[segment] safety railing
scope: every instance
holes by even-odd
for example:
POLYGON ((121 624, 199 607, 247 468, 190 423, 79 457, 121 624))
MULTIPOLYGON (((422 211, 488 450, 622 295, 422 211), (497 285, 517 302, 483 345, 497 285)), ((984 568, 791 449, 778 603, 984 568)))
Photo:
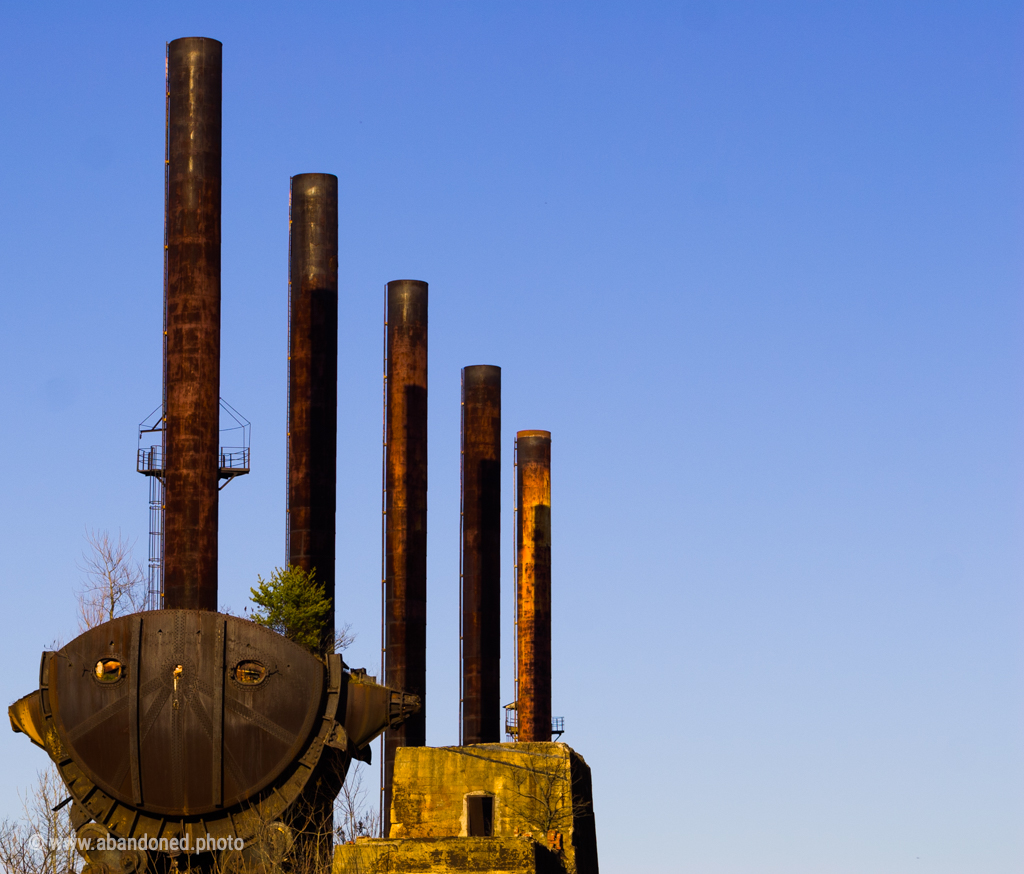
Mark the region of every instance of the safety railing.
MULTIPOLYGON (((514 741, 518 740, 519 731, 518 720, 518 712, 517 701, 505 706, 505 734, 514 741)), ((552 717, 551 722, 551 732, 552 738, 557 738, 564 734, 564 717, 552 717)))
POLYGON ((149 447, 140 447, 137 452, 137 471, 142 474, 152 476, 163 476, 164 468, 163 448, 159 445, 154 445, 149 447))
POLYGON ((220 475, 223 478, 249 472, 250 451, 248 447, 221 447, 219 458, 220 475))

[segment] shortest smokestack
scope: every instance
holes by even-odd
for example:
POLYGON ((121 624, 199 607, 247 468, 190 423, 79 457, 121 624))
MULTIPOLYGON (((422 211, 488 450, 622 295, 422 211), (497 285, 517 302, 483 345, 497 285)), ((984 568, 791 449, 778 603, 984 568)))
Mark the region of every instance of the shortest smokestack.
POLYGON ((551 525, 550 432, 539 430, 518 431, 516 443, 517 459, 517 663, 517 693, 518 741, 523 742, 547 742, 551 740, 551 525))

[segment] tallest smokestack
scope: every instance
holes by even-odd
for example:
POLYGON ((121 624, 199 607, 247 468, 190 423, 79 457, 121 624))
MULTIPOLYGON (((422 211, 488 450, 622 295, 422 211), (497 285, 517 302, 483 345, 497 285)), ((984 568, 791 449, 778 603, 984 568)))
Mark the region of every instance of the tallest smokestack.
POLYGON ((164 397, 165 433, 165 608, 217 610, 220 345, 222 43, 216 40, 194 37, 171 41, 167 55, 167 143, 164 397))

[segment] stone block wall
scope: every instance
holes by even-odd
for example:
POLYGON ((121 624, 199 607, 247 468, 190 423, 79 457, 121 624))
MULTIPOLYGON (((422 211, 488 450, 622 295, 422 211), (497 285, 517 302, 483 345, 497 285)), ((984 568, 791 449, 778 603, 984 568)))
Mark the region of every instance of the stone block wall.
POLYGON ((565 869, 556 855, 530 838, 522 837, 500 838, 430 838, 395 840, 362 839, 336 848, 332 874, 449 874, 454 871, 470 874, 564 874, 565 869))
POLYGON ((482 795, 493 797, 493 814, 490 835, 497 838, 525 837, 549 849, 567 871, 577 874, 598 874, 598 865, 590 770, 580 755, 563 743, 507 743, 435 748, 419 747, 399 747, 395 764, 390 839, 469 838, 471 828, 467 796, 482 795))

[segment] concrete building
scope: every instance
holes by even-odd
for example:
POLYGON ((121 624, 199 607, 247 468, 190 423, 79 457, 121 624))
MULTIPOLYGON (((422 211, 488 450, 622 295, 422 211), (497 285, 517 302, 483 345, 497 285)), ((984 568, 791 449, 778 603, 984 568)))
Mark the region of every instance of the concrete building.
POLYGON ((396 754, 389 837, 385 839, 363 839, 336 848, 333 874, 388 872, 395 874, 431 874, 458 872, 518 874, 598 874, 598 865, 590 770, 581 756, 564 743, 507 743, 435 748, 409 747, 399 749, 396 754))

